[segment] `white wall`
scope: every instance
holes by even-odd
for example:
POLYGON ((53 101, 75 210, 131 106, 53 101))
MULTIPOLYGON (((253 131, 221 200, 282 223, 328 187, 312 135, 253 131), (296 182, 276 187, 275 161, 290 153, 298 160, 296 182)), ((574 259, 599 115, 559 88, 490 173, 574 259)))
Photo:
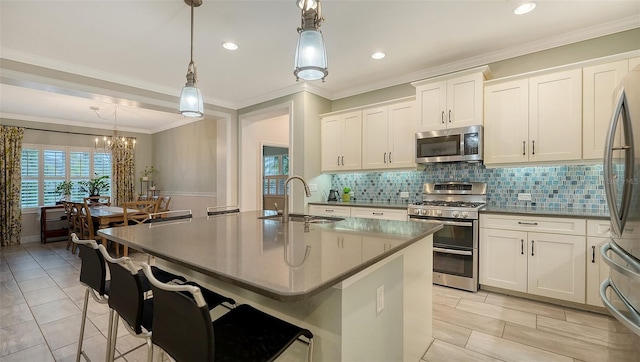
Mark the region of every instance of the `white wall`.
POLYGON ((279 145, 287 148, 289 144, 289 115, 287 114, 265 119, 251 119, 245 118, 241 119, 240 142, 240 178, 239 176, 241 194, 240 195, 240 210, 245 211, 262 209, 262 166, 261 153, 263 144, 274 145, 279 145))

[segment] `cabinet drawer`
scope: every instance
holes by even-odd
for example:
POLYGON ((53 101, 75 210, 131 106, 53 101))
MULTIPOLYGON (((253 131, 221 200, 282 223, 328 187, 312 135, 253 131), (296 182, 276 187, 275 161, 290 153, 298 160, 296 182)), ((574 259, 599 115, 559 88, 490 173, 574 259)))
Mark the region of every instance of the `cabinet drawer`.
POLYGON ((578 235, 585 235, 586 229, 586 219, 579 219, 548 217, 543 217, 517 216, 498 214, 480 214, 480 227, 485 228, 492 228, 514 230, 524 231, 543 232, 559 234, 578 235))
MULTIPOLYGON (((600 237, 610 237, 610 220, 587 220, 587 236, 600 237)), ((640 222, 627 222, 625 229, 625 236, 630 238, 635 237, 640 237, 640 222)))
POLYGON ((351 217, 351 208, 344 206, 336 206, 314 205, 309 205, 309 215, 330 216, 338 216, 351 217))
POLYGON ((351 211, 351 216, 354 217, 364 218, 379 219, 392 220, 407 221, 408 215, 406 210, 392 209, 365 208, 360 207, 354 207, 351 211))

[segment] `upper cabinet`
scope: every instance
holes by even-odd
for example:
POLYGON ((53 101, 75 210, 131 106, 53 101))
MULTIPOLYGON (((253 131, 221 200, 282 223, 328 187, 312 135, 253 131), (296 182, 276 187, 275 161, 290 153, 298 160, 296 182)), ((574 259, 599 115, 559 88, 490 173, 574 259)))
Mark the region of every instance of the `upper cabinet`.
POLYGON ((470 126, 483 124, 483 83, 485 79, 485 75, 489 73, 489 68, 485 66, 466 71, 413 83, 416 88, 416 104, 420 131, 427 131, 470 126))
POLYGON ((328 116, 321 119, 321 153, 322 171, 338 171, 357 170, 361 169, 361 161, 362 147, 361 143, 362 127, 362 111, 356 111, 347 113, 328 116))
POLYGON ((363 122, 362 169, 406 168, 415 166, 415 134, 417 125, 413 100, 400 103, 366 109, 362 111, 363 122))
POLYGON ((493 164, 527 162, 539 162, 563 160, 579 160, 582 156, 582 75, 580 69, 576 69, 506 82, 489 84, 485 88, 485 151, 484 160, 486 164, 493 164))
POLYGON ((640 58, 632 58, 632 59, 617 61, 583 68, 583 159, 603 159, 605 139, 613 110, 613 106, 615 94, 615 90, 624 76, 640 62, 640 58))

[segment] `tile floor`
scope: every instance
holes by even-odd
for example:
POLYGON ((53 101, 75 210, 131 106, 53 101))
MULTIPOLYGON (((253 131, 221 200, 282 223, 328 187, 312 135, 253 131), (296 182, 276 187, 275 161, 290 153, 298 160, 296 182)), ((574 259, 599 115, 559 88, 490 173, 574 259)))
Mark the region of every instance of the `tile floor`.
MULTIPOLYGON (((434 340, 423 357, 423 361, 566 361, 570 362, 587 361, 640 361, 640 357, 631 350, 631 338, 623 326, 610 317, 488 292, 471 293, 442 287, 434 286, 433 321, 434 340)), ((80 258, 65 249, 66 241, 44 244, 30 243, 19 246, 0 248, 0 362, 17 361, 75 361, 84 289, 79 283, 80 258)), ((84 349, 93 361, 104 361, 108 316, 108 308, 90 299, 87 325, 85 331, 84 349)), ((119 361, 146 361, 146 350, 141 340, 131 336, 120 323, 116 356, 119 361)), ((146 255, 133 252, 132 258, 146 262, 146 255)))

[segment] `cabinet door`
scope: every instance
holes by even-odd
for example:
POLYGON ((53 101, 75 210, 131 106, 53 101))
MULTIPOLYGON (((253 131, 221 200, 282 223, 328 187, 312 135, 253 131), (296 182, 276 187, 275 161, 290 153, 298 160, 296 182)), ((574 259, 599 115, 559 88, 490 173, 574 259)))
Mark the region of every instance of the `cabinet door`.
POLYGON ((341 147, 341 141, 344 131, 344 120, 339 116, 329 116, 331 117, 326 117, 321 120, 321 155, 322 171, 329 171, 341 169, 340 157, 342 156, 341 147))
POLYGON ((416 114, 414 106, 414 102, 404 102, 388 106, 388 149, 389 153, 388 158, 388 167, 401 168, 415 167, 415 134, 417 130, 416 114))
POLYGON ((447 81, 441 81, 420 86, 416 88, 416 98, 418 109, 418 114, 420 122, 420 131, 429 131, 447 128, 445 112, 447 105, 447 81))
POLYGON ((528 247, 525 252, 528 256, 528 293, 579 303, 585 303, 585 286, 586 282, 585 271, 585 257, 586 241, 584 236, 577 236, 529 232, 528 237, 528 247))
POLYGON ((362 113, 359 111, 348 113, 343 116, 344 126, 341 138, 341 145, 342 151, 341 160, 342 170, 358 170, 362 168, 362 113))
POLYGON ((599 289, 602 282, 608 278, 610 269, 602 259, 600 252, 600 249, 604 243, 609 240, 597 237, 587 237, 586 260, 586 303, 595 306, 604 307, 600 298, 599 289))
POLYGON ((492 286, 516 291, 527 292, 527 233, 520 231, 480 228, 479 250, 480 254, 479 266, 480 284, 492 286))
POLYGON ((582 139, 582 73, 579 69, 529 78, 529 138, 530 146, 529 161, 535 161, 576 160, 581 159, 582 139))
POLYGON ((528 158, 528 119, 529 115, 528 108, 529 97, 528 92, 528 79, 523 79, 504 83, 488 85, 485 90, 484 160, 485 164, 526 162, 528 158))
POLYGON ((604 154, 604 148, 605 138, 607 133, 611 115, 613 112, 614 93, 615 89, 628 71, 629 62, 626 60, 583 68, 583 159, 602 159, 604 154))
POLYGON ((463 127, 483 124, 483 77, 482 73, 477 73, 453 79, 447 81, 447 107, 445 117, 447 128, 463 127))
POLYGON ((387 107, 377 107, 362 111, 363 123, 363 134, 362 167, 365 169, 376 169, 387 168, 389 153, 387 145, 388 131, 387 125, 388 121, 388 116, 387 107))

